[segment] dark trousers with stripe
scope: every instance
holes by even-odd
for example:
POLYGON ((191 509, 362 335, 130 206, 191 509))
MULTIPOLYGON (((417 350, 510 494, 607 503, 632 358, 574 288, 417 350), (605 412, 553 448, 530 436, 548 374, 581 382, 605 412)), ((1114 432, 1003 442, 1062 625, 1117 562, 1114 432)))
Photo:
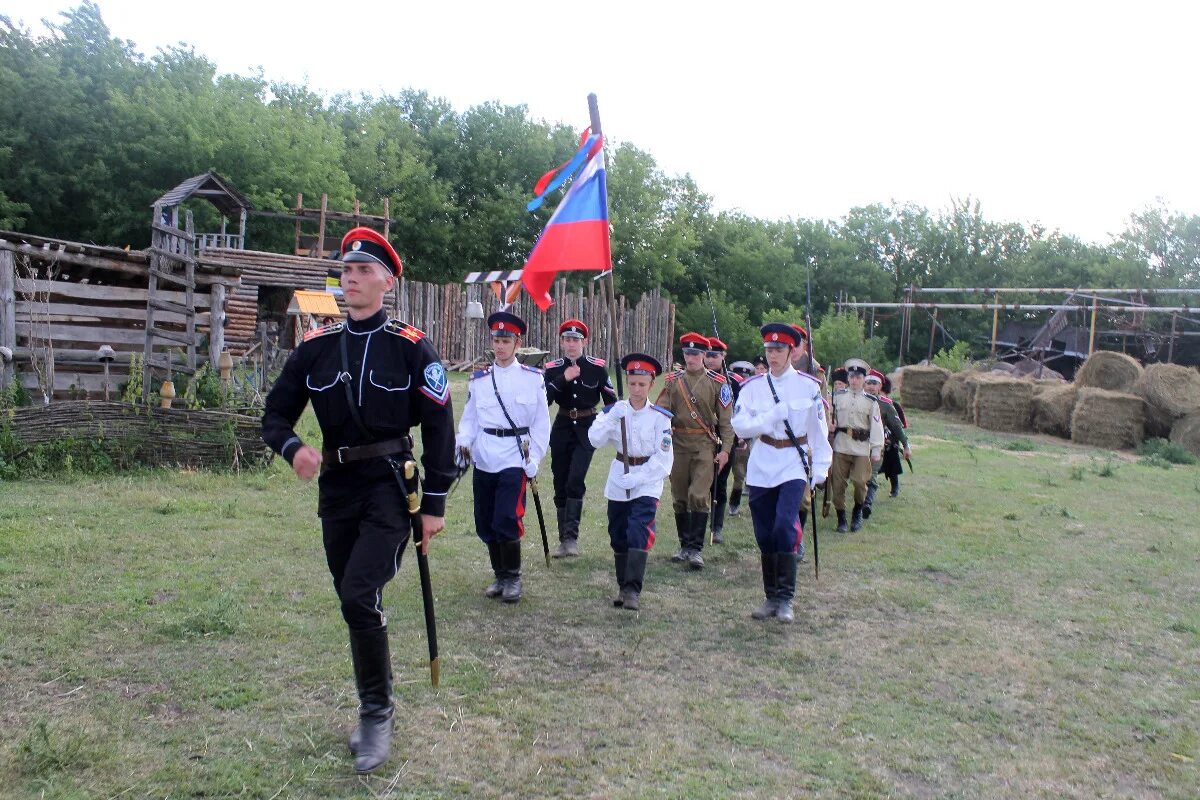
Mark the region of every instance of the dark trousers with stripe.
POLYGON ((375 481, 350 493, 337 492, 337 496, 322 496, 322 533, 327 562, 340 603, 343 617, 351 631, 371 631, 386 625, 382 601, 382 589, 397 573, 411 530, 411 521, 401 491, 391 476, 385 481, 375 481))
POLYGON ((525 494, 527 479, 523 468, 513 467, 494 473, 486 472, 476 468, 473 473, 474 509, 476 531, 481 540, 488 544, 515 541, 523 537, 524 532, 525 494))
POLYGON ((806 485, 803 480, 793 480, 774 487, 748 486, 749 502, 756 540, 761 552, 765 554, 798 552, 803 538, 798 516, 806 485))
POLYGON ((656 532, 656 515, 659 503, 657 498, 645 496, 625 501, 608 500, 608 530, 613 551, 619 553, 635 550, 650 550, 654 543, 656 532))

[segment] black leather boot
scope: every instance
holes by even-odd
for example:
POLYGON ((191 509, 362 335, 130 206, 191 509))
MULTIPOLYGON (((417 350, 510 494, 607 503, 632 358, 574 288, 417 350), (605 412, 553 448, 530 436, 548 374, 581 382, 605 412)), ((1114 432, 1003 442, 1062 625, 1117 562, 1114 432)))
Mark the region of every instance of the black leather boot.
POLYGON ((869 519, 873 509, 873 504, 877 489, 876 483, 872 482, 868 486, 866 495, 862 510, 863 519, 869 519))
POLYGON ((730 516, 737 516, 740 511, 740 506, 743 490, 739 488, 736 488, 731 491, 728 510, 730 516))
POLYGON ((775 616, 783 623, 789 624, 794 621, 793 599, 794 599, 797 570, 797 558, 795 553, 779 553, 774 555, 776 566, 776 588, 777 608, 775 616))
POLYGON ((898 496, 900 492, 900 484, 898 476, 893 476, 889 478, 891 486, 890 497, 894 498, 898 496))
POLYGON ((555 551, 551 553, 551 558, 563 558, 567 556, 567 549, 565 543, 568 533, 568 525, 565 512, 565 505, 556 505, 556 516, 559 539, 559 544, 555 551))
POLYGON ((393 728, 392 677, 386 626, 370 631, 350 631, 351 653, 360 705, 360 726, 351 739, 351 748, 355 755, 355 770, 360 773, 369 773, 385 762, 389 756, 393 728))
POLYGON ((518 603, 522 594, 521 569, 521 539, 516 540, 504 542, 500 544, 503 565, 502 600, 506 603, 518 603))
POLYGON ((488 543, 487 546, 491 565, 495 579, 484 591, 485 597, 492 598, 497 598, 501 596, 503 588, 503 579, 504 575, 502 562, 500 545, 497 543, 488 543))
POLYGON ((579 556, 578 540, 583 507, 583 499, 568 499, 565 504, 564 517, 567 529, 563 537, 562 543, 567 557, 575 557, 579 556))
POLYGON ((614 556, 615 572, 618 589, 618 595, 612 600, 614 607, 620 607, 624 604, 625 596, 624 586, 627 568, 627 552, 614 552, 614 556))
POLYGON ((863 510, 864 506, 860 504, 856 504, 853 508, 850 529, 851 533, 861 529, 863 525, 863 510))
POLYGON ((628 551, 622 588, 623 606, 626 610, 638 611, 640 606, 640 598, 648 556, 648 550, 632 549, 628 551))
POLYGON ((758 608, 751 612, 752 618, 758 620, 767 619, 775 616, 778 606, 778 601, 776 597, 777 587, 777 566, 774 554, 760 554, 760 558, 765 600, 758 608))
POLYGON ((841 533, 846 533, 849 529, 847 523, 845 510, 837 510, 837 518, 838 522, 836 530, 841 533))
POLYGON ((726 507, 726 501, 718 500, 715 506, 712 519, 713 531, 713 535, 712 539, 714 544, 723 543, 723 525, 725 517, 726 507))
POLYGON ((690 547, 691 536, 690 529, 692 518, 690 512, 676 512, 674 516, 680 547, 678 551, 672 556, 671 560, 676 563, 686 561, 690 547))
POLYGON ((687 562, 689 567, 694 570, 700 570, 704 568, 704 560, 701 554, 703 548, 708 525, 709 512, 691 512, 692 521, 690 550, 687 556, 687 562))

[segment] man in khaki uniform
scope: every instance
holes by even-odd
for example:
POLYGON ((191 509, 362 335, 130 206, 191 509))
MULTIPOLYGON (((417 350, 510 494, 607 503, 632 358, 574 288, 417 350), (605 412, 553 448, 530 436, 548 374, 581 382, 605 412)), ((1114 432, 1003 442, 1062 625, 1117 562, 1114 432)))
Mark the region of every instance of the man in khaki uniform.
POLYGON ((849 389, 835 391, 832 400, 831 426, 834 433, 833 447, 834 453, 831 474, 833 501, 838 517, 838 532, 857 531, 862 527, 862 512, 873 464, 881 460, 884 441, 884 433, 878 403, 864 393, 864 383, 869 367, 862 359, 849 359, 845 365, 849 383, 849 389), (847 527, 845 508, 845 493, 848 480, 854 483, 854 502, 851 525, 847 527))
POLYGON ((674 562, 687 562, 692 569, 703 569, 704 561, 701 555, 709 517, 714 472, 723 469, 729 458, 734 439, 731 423, 733 393, 725 377, 704 367, 703 357, 709 346, 708 338, 690 331, 680 338, 686 368, 666 375, 666 384, 655 404, 673 414, 672 427, 674 461, 670 478, 675 518, 681 548, 671 557, 674 562))

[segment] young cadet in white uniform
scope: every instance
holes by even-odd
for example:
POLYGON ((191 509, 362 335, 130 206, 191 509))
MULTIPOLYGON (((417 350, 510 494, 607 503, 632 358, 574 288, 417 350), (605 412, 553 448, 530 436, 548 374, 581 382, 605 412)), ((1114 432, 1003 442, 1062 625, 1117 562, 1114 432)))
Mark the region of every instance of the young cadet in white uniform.
POLYGON ((524 533, 525 492, 527 480, 535 477, 548 446, 550 425, 544 380, 540 370, 520 364, 514 354, 526 330, 525 322, 512 313, 496 312, 488 318, 496 363, 472 374, 469 384, 469 396, 457 430, 456 442, 460 458, 474 462, 473 482, 475 523, 478 536, 486 543, 496 580, 484 590, 487 597, 501 597, 505 603, 517 603, 521 597, 521 539, 524 533))
POLYGON ((771 323, 761 328, 769 368, 767 373, 750 379, 743 383, 731 424, 738 437, 755 440, 748 462, 746 481, 751 514, 761 558, 765 602, 751 614, 756 619, 775 617, 787 624, 794 620, 793 602, 796 578, 797 552, 802 535, 798 514, 809 487, 825 482, 832 460, 825 412, 817 380, 794 370, 790 363, 791 350, 799 344, 799 333, 784 323, 771 323), (796 444, 805 451, 802 458, 796 444))
POLYGON ((590 442, 596 449, 611 443, 617 450, 617 456, 610 464, 604 495, 608 500, 608 528, 614 556, 619 593, 613 605, 637 612, 648 555, 655 538, 655 518, 665 479, 671 472, 674 456, 670 412, 647 401, 650 387, 663 368, 653 357, 635 352, 624 357, 620 366, 626 371, 630 399, 618 401, 604 410, 588 432, 590 442), (622 419, 625 423, 625 441, 629 450, 622 451, 622 419))

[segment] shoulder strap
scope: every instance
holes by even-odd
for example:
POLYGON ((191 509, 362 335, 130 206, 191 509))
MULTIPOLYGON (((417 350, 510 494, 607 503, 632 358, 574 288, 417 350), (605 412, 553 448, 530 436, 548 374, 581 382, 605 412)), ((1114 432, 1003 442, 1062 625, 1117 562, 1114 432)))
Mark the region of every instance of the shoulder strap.
POLYGON ((681 377, 681 379, 676 383, 691 417, 704 431, 709 438, 719 447, 721 443, 719 438, 701 416, 696 408, 690 387, 685 377, 681 377))

